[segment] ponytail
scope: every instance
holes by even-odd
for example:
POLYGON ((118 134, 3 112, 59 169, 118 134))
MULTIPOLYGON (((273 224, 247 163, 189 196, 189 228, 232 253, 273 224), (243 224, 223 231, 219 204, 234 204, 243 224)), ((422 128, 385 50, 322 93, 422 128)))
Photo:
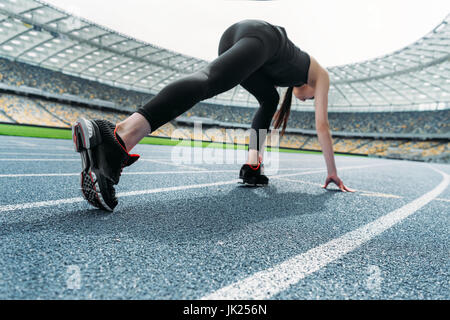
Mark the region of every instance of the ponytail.
POLYGON ((274 128, 276 129, 280 128, 281 125, 282 127, 281 136, 283 136, 285 132, 288 120, 290 114, 291 106, 292 101, 293 87, 289 87, 286 92, 282 103, 281 106, 274 116, 274 128))

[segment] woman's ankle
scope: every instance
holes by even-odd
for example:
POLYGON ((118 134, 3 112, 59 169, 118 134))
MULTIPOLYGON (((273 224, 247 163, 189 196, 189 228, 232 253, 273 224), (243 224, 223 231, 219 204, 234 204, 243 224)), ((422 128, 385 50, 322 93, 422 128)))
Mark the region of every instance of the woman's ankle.
POLYGON ((261 159, 258 151, 256 150, 251 149, 248 153, 248 157, 247 164, 251 165, 252 166, 258 166, 259 162, 260 164, 260 159, 261 159))
POLYGON ((151 133, 151 129, 149 124, 147 120, 139 113, 135 113, 123 121, 116 124, 116 133, 120 136, 124 143, 125 147, 128 152, 136 145, 146 136, 151 133))

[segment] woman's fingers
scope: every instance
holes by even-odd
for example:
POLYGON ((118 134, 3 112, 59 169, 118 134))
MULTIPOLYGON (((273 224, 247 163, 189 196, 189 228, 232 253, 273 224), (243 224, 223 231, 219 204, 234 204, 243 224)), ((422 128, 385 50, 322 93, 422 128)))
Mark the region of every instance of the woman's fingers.
POLYGON ((355 192, 356 190, 349 188, 345 186, 342 180, 337 177, 335 178, 331 177, 327 177, 327 178, 324 185, 322 185, 322 188, 326 189, 329 184, 330 183, 332 182, 337 185, 339 189, 343 192, 355 192))
POLYGON ((349 192, 356 192, 356 190, 354 189, 349 188, 345 186, 343 187, 349 192))
POLYGON ((326 189, 329 183, 330 182, 326 182, 323 186, 322 184, 322 188, 325 188, 326 189))
POLYGON ((355 192, 355 190, 347 187, 344 185, 342 179, 340 182, 339 188, 344 192, 355 192))

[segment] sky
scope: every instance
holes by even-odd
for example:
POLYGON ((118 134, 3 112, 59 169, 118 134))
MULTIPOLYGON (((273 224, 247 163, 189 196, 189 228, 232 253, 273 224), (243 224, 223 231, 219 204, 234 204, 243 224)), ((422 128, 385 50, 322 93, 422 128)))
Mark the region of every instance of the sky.
POLYGON ((220 37, 227 27, 238 21, 246 19, 260 19, 285 27, 288 37, 300 48, 316 58, 323 66, 327 67, 368 60, 393 52, 418 40, 436 27, 450 12, 450 0, 286 0, 264 1, 234 0, 61 0, 43 0, 71 13, 121 33, 180 53, 210 61, 217 57, 217 48, 220 37))

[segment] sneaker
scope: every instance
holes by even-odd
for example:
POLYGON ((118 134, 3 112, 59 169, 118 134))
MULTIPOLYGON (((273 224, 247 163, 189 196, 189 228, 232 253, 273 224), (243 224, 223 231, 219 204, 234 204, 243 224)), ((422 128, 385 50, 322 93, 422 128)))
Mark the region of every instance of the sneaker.
POLYGON ((139 155, 128 153, 121 138, 117 135, 114 123, 104 120, 91 120, 81 119, 72 126, 72 134, 75 150, 80 153, 82 162, 81 183, 81 188, 83 196, 90 204, 97 208, 109 211, 113 211, 118 203, 115 193, 114 185, 118 184, 120 177, 123 168, 131 165, 139 159, 139 155))
POLYGON ((263 165, 261 162, 255 167, 253 166, 248 164, 244 164, 240 169, 239 178, 243 180, 242 184, 253 186, 267 186, 269 181, 268 177, 263 174, 262 173, 263 169, 263 165))

